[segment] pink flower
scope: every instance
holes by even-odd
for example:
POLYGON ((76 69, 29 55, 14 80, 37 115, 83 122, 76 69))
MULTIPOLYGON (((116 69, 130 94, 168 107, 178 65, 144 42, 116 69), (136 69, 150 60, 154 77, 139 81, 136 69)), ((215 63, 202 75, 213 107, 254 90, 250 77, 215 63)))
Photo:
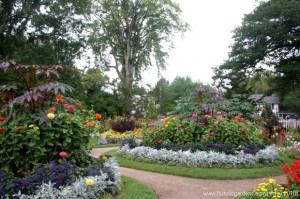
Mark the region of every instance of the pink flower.
POLYGON ((152 127, 153 127, 157 125, 157 123, 155 122, 149 125, 152 127))
POLYGON ((63 151, 62 150, 59 154, 60 157, 64 157, 67 156, 67 152, 63 151))
POLYGON ((152 135, 152 134, 155 132, 151 131, 148 133, 152 135))
POLYGON ((205 118, 210 119, 213 117, 209 115, 205 115, 205 118))
POLYGON ((179 123, 177 126, 178 129, 182 127, 181 126, 179 123))
POLYGON ((223 113, 220 111, 218 111, 217 114, 220 115, 223 113))
POLYGON ((205 138, 205 135, 203 134, 200 136, 203 138, 205 138))
POLYGON ((217 121, 213 123, 215 124, 213 125, 218 125, 219 122, 217 121))
POLYGON ((164 142, 162 140, 158 140, 158 143, 161 144, 164 142))
POLYGON ((216 143, 215 142, 214 147, 218 147, 218 143, 216 143))
POLYGON ((211 136, 215 136, 213 135, 216 133, 212 132, 210 134, 211 136))
POLYGON ((93 123, 91 122, 87 122, 87 127, 92 127, 93 125, 93 123))
POLYGON ((161 116, 161 119, 165 119, 166 117, 165 116, 161 116))
POLYGON ((245 136, 248 137, 250 136, 246 133, 245 136))
POLYGON ((66 105, 66 107, 65 105, 66 109, 70 110, 74 110, 75 108, 75 106, 71 105, 66 105))
POLYGON ((196 119, 198 115, 195 113, 193 114, 192 114, 191 118, 195 119, 195 117, 196 119))

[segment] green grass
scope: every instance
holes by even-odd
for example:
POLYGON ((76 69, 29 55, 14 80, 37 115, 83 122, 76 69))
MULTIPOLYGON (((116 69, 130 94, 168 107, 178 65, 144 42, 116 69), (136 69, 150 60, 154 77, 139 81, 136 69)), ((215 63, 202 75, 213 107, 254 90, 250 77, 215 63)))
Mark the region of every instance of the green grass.
POLYGON ((155 192, 151 189, 139 182, 133 179, 128 177, 122 176, 122 190, 117 199, 156 199, 158 198, 155 192))
MULTIPOLYGON (((266 177, 282 175, 284 174, 282 171, 280 166, 266 167, 239 168, 198 168, 192 167, 174 166, 162 165, 153 163, 137 162, 139 161, 130 160, 120 156, 116 150, 113 150, 106 153, 107 154, 116 157, 121 167, 133 168, 139 170, 151 171, 152 172, 169 174, 189 177, 205 179, 250 179, 266 177)), ((285 158, 283 162, 291 162, 291 159, 285 158)))
POLYGON ((158 199, 158 198, 155 192, 151 189, 139 182, 131 178, 125 176, 121 176, 121 188, 120 192, 116 195, 114 196, 110 194, 107 194, 99 198, 100 199, 145 199, 158 199))

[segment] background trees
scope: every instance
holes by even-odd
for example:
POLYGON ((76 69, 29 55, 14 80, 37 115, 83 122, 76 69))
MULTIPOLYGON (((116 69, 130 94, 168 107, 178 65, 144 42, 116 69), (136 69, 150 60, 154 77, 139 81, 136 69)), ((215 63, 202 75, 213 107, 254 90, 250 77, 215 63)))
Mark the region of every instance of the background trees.
POLYGON ((94 6, 94 11, 95 20, 93 26, 93 34, 91 37, 90 42, 97 59, 100 65, 107 70, 111 69, 115 70, 120 81, 120 90, 123 97, 123 101, 127 103, 124 107, 125 113, 130 113, 133 93, 133 87, 141 78, 141 72, 154 64, 160 69, 164 69, 166 64, 165 59, 168 55, 168 47, 171 47, 171 36, 177 32, 184 32, 187 28, 187 24, 180 19, 181 10, 177 4, 169 0, 159 0, 155 1, 149 0, 99 0, 94 6))
POLYGON ((284 97, 294 92, 298 92, 300 85, 300 14, 300 5, 298 0, 270 0, 268 1, 261 1, 260 5, 251 13, 245 16, 243 20, 242 26, 238 27, 234 32, 234 42, 228 59, 221 65, 215 68, 215 74, 214 79, 218 80, 218 85, 230 90, 231 92, 247 92, 245 89, 248 78, 257 72, 267 69, 272 70, 275 76, 272 86, 274 91, 278 91, 284 97))

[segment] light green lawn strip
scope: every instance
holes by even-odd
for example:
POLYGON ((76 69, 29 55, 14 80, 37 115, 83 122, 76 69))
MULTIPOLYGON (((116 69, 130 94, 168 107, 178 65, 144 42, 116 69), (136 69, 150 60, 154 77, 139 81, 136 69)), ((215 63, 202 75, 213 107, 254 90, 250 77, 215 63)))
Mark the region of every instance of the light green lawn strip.
MULTIPOLYGON (((267 177, 274 176, 283 175, 283 173, 280 166, 267 167, 257 168, 199 168, 191 167, 175 166, 161 165, 153 163, 147 163, 131 160, 121 157, 117 150, 113 150, 106 153, 107 155, 111 155, 117 158, 118 162, 119 162, 120 166, 130 168, 160 173, 190 177, 196 178, 207 179, 250 179, 267 177)), ((286 162, 288 161, 283 161, 286 162)))
POLYGON ((99 199, 158 199, 157 195, 156 194, 153 190, 139 182, 131 178, 125 176, 121 176, 121 189, 117 195, 106 194, 103 196, 99 197, 99 199))
POLYGON ((125 190, 124 192, 122 191, 121 192, 117 199, 156 199, 158 198, 155 192, 151 189, 139 182, 131 178, 124 176, 122 176, 122 182, 123 186, 121 190, 125 190))

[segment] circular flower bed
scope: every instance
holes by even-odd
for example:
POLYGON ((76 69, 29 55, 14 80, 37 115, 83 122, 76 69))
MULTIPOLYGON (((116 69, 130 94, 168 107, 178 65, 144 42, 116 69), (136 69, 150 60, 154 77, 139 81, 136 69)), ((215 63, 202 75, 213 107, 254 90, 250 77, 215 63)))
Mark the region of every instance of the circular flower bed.
POLYGON ((260 163, 271 163, 279 159, 278 151, 276 146, 270 146, 265 149, 259 151, 254 155, 250 154, 246 154, 242 151, 238 151, 235 156, 233 155, 211 151, 207 152, 203 151, 197 151, 193 152, 187 151, 177 151, 162 149, 158 150, 150 147, 137 147, 130 149, 129 145, 124 145, 119 150, 120 155, 126 155, 159 161, 166 163, 168 163, 172 161, 184 165, 192 165, 196 167, 204 166, 205 165, 211 167, 219 165, 229 165, 235 167, 242 165, 252 165, 260 163))

